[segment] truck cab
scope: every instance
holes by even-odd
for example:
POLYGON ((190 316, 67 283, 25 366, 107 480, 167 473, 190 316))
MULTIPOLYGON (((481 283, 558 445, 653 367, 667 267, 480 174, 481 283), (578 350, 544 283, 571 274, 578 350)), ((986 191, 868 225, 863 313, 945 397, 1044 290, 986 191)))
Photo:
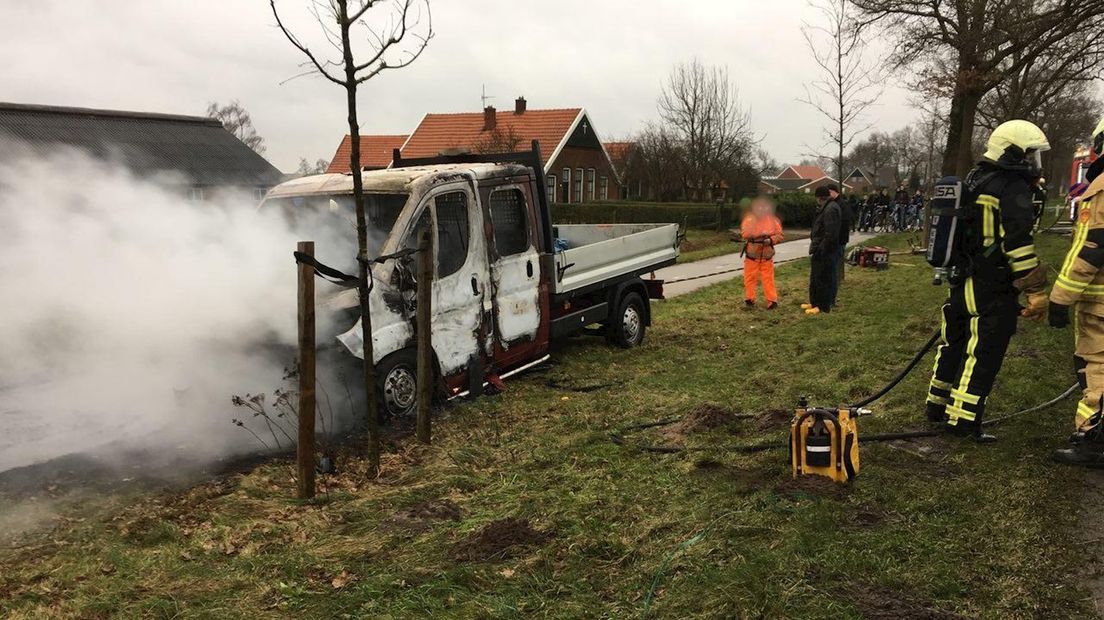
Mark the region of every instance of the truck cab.
MULTIPOLYGON (((545 195, 537 144, 530 153, 404 161, 397 153, 393 168, 362 173, 370 256, 387 256, 416 246, 425 228, 431 231, 435 253, 432 295, 432 343, 439 379, 438 392, 449 397, 481 390, 485 382, 541 361, 548 355, 550 340, 598 324, 610 340, 627 347, 639 345, 650 320, 649 298, 663 295, 660 280, 643 281, 639 275, 675 261, 677 254, 677 225, 598 225, 553 226, 545 195)), ((373 331, 373 356, 380 384, 381 410, 390 416, 402 416, 413 410, 415 394, 415 272, 412 255, 373 264, 369 300, 373 331)), ((316 241, 319 261, 353 273, 356 253, 351 174, 324 174, 292 180, 270 190, 261 209, 279 208, 297 232, 316 241)), ((364 355, 356 289, 345 289, 322 299, 323 314, 331 317, 333 337, 356 358, 364 355)))

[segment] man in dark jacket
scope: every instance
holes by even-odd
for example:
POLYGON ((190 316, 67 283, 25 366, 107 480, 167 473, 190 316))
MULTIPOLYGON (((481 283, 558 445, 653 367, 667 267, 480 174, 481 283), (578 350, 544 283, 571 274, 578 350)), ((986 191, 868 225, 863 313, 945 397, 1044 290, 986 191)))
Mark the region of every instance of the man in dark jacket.
POLYGON ((845 274, 845 263, 844 258, 845 250, 849 240, 855 215, 852 197, 845 197, 841 196, 838 185, 830 184, 828 186, 831 201, 835 202, 840 208, 840 244, 838 248, 837 275, 832 291, 830 305, 835 306, 838 294, 839 285, 843 282, 845 274))
POLYGON ((813 315, 831 311, 833 288, 836 284, 841 224, 841 210, 839 204, 831 199, 831 193, 828 187, 823 186, 816 189, 815 194, 818 207, 810 237, 810 250, 811 261, 809 303, 801 305, 807 314, 813 315))

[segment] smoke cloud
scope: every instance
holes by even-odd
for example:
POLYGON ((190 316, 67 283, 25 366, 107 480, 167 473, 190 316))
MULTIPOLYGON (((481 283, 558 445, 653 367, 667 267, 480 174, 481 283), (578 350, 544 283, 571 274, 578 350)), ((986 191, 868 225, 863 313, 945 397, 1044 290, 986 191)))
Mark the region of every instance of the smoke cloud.
POLYGON ((230 424, 233 417, 249 420, 247 411, 231 407, 230 394, 269 392, 280 384, 284 367, 294 361, 296 270, 291 254, 298 238, 279 213, 259 211, 253 198, 228 196, 207 202, 189 202, 172 179, 140 179, 120 167, 73 152, 59 152, 47 157, 0 165, 0 387, 0 472, 79 452, 141 450, 161 458, 199 462, 260 447, 247 432, 230 424))

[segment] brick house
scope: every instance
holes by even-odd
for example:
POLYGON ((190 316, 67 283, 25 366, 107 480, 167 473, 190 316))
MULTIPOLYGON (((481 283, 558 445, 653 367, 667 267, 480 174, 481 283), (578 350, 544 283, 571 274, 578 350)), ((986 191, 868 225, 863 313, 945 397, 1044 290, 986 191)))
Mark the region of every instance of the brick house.
POLYGON ((620 176, 585 110, 581 108, 551 109, 528 109, 524 98, 518 98, 512 111, 499 111, 489 105, 480 113, 426 114, 401 148, 402 155, 409 158, 432 157, 445 152, 467 151, 482 152, 507 152, 527 148, 531 140, 539 140, 550 202, 574 203, 618 199, 621 194, 620 176))
MULTIPOLYGON (((405 133, 395 135, 360 135, 360 154, 362 169, 367 170, 374 170, 387 168, 392 160, 393 149, 402 147, 409 136, 405 133)), ((325 172, 330 173, 345 173, 350 172, 351 144, 351 136, 346 135, 338 147, 325 172)))
MULTIPOLYGON (((837 180, 828 176, 826 172, 818 166, 796 165, 798 166, 787 166, 784 170, 774 177, 765 177, 760 180, 759 189, 760 194, 773 194, 781 192, 793 192, 812 193, 819 187, 831 184, 839 184, 837 180)), ((841 185, 844 192, 849 191, 853 188, 846 182, 841 185)))

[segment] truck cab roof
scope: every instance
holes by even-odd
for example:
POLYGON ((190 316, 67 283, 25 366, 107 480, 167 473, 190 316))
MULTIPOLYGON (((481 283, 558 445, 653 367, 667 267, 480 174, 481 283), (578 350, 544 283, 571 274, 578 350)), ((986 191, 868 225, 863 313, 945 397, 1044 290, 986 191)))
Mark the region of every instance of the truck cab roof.
MULTIPOLYGON (((475 181, 532 174, 527 166, 516 164, 473 163, 459 163, 395 168, 361 172, 365 192, 408 192, 415 182, 430 182, 465 177, 475 181)), ((347 194, 353 191, 353 174, 329 173, 298 178, 284 182, 270 190, 265 198, 330 194, 347 194)))

